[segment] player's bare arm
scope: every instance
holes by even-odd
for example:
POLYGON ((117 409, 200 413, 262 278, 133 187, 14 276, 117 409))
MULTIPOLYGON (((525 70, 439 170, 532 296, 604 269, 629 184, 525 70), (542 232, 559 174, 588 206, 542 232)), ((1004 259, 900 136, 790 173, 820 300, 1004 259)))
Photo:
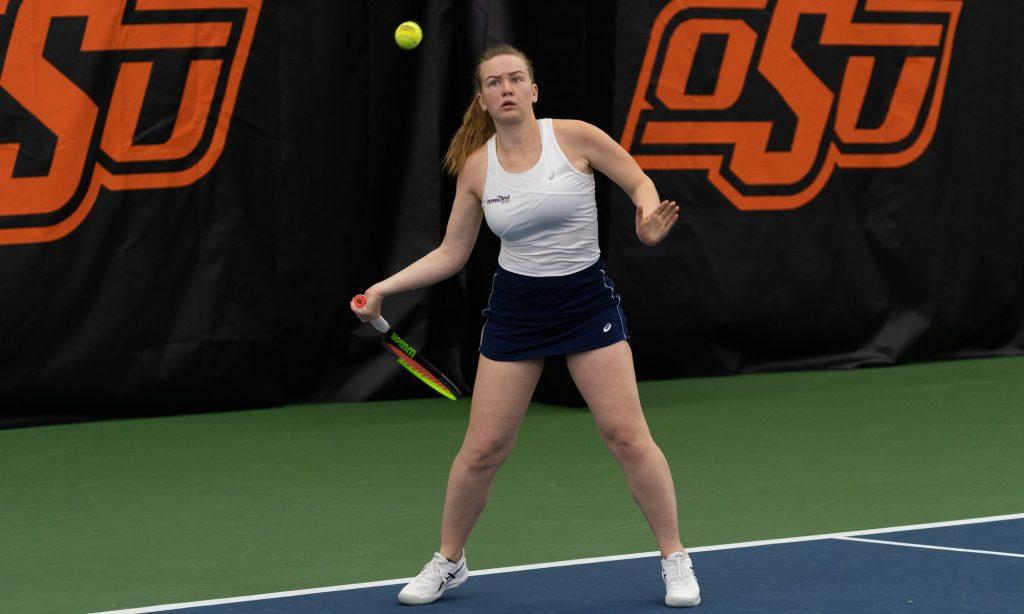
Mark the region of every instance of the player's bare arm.
POLYGON ((606 175, 630 197, 636 208, 636 225, 637 235, 644 244, 653 245, 661 241, 678 219, 679 208, 674 201, 660 200, 655 185, 629 154, 616 142, 602 130, 586 122, 575 120, 559 120, 558 125, 559 133, 565 140, 566 145, 573 153, 573 157, 579 156, 592 168, 606 175))
POLYGON ((438 247, 392 276, 368 288, 364 293, 367 299, 366 304, 360 307, 352 304, 352 309, 361 321, 371 321, 380 315, 381 303, 385 297, 428 286, 451 277, 464 267, 471 253, 479 232, 483 217, 480 199, 487 161, 485 149, 481 149, 469 157, 458 177, 455 196, 444 238, 438 247))

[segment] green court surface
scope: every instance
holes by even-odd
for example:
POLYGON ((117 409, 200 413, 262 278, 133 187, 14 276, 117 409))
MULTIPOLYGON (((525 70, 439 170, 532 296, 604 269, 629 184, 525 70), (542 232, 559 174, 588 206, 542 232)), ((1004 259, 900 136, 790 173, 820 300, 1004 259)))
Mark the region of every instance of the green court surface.
MULTIPOLYGON (((99 422, 0 431, 0 611, 15 613, 97 611, 414 576, 436 547, 448 468, 464 433, 471 401, 438 400, 295 406, 265 410, 99 422)), ((641 383, 641 396, 651 429, 670 462, 678 491, 684 544, 697 546, 1024 512, 1024 358, 1000 358, 840 372, 806 372, 641 383)), ((602 446, 588 411, 533 404, 511 457, 499 473, 491 499, 466 549, 470 566, 476 569, 655 550, 656 546, 614 460, 602 446)))

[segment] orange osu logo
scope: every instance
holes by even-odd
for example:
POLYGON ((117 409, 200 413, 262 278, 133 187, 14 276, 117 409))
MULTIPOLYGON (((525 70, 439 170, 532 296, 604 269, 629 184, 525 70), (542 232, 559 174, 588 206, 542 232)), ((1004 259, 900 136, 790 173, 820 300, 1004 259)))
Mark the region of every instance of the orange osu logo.
POLYGON ((802 207, 824 188, 835 168, 876 168, 905 166, 919 157, 932 140, 941 106, 962 0, 673 0, 660 12, 653 25, 620 143, 644 170, 705 170, 712 185, 740 210, 781 210, 802 207))
POLYGON ((198 181, 214 166, 222 152, 254 33, 262 0, 0 0, 0 245, 44 242, 59 239, 74 230, 91 210, 101 190, 125 190, 182 187, 198 181))

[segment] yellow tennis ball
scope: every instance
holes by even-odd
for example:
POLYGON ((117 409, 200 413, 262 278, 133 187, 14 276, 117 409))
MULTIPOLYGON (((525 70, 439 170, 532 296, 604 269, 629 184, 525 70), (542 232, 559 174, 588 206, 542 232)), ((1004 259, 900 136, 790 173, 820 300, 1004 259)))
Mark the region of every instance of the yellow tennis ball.
POLYGON ((413 21, 407 21, 400 24, 397 28, 394 35, 396 43, 403 49, 410 50, 418 46, 422 39, 422 31, 419 25, 413 21))

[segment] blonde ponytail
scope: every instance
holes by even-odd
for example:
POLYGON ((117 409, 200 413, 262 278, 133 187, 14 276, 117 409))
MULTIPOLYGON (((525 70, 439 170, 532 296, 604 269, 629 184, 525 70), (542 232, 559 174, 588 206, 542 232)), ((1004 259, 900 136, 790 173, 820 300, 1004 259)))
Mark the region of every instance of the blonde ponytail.
POLYGON ((457 176, 461 171, 468 157, 486 142, 495 132, 495 126, 489 113, 481 107, 477 99, 480 94, 480 85, 479 68, 485 62, 500 55, 512 55, 520 57, 525 63, 529 72, 530 81, 534 82, 534 74, 532 62, 523 52, 510 45, 500 44, 488 48, 479 58, 474 69, 474 95, 464 114, 462 124, 453 137, 443 161, 443 168, 452 176, 457 176))
POLYGON ((481 108, 475 94, 464 114, 462 124, 452 139, 443 163, 444 169, 453 177, 458 175, 470 154, 483 145, 495 132, 495 127, 493 121, 488 112, 481 108))

